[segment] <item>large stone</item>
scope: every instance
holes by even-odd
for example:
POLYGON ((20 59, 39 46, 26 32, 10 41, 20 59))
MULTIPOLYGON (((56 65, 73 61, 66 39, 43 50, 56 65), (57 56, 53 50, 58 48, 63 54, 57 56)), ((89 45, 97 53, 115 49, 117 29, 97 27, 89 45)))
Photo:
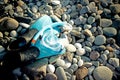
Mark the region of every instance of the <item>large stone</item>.
POLYGON ((58 80, 67 80, 67 77, 63 68, 61 67, 59 67, 57 68, 55 73, 58 78, 58 80))
POLYGON ((112 27, 107 27, 109 28, 103 28, 103 32, 106 36, 111 37, 116 35, 117 34, 117 30, 116 29, 112 27))
POLYGON ((98 67, 93 71, 93 75, 95 79, 96 80, 112 80, 113 74, 113 73, 108 67, 104 66, 100 66, 98 67))
POLYGON ((88 74, 88 69, 85 67, 81 67, 75 72, 76 78, 76 80, 80 80, 87 76, 88 74))
POLYGON ((94 43, 97 45, 101 45, 105 43, 106 43, 106 37, 103 35, 99 35, 97 36, 96 37, 94 43))
POLYGON ((109 61, 109 63, 115 67, 119 67, 120 66, 119 63, 119 59, 117 58, 110 58, 109 61))
POLYGON ((100 26, 104 27, 108 27, 108 26, 112 25, 112 20, 111 19, 107 19, 103 18, 104 19, 100 19, 100 26))
POLYGON ((110 5, 110 9, 112 12, 113 13, 117 13, 115 14, 120 13, 120 4, 112 4, 114 5, 110 5))

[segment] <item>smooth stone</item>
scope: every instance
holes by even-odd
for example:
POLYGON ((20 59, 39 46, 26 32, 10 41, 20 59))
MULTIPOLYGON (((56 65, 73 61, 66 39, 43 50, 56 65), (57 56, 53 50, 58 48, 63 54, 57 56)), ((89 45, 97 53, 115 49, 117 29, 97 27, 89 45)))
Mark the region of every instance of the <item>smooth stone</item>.
POLYGON ((94 43, 97 45, 101 45, 105 43, 106 43, 106 37, 103 35, 99 35, 95 37, 95 39, 94 43))
POLYGON ((70 19, 69 24, 74 25, 74 21, 72 19, 71 21, 70 19))
POLYGON ((50 15, 50 17, 51 17, 53 21, 62 22, 56 15, 50 15))
POLYGON ((89 37, 86 39, 92 43, 94 42, 95 38, 94 36, 90 36, 92 37, 89 37))
POLYGON ((76 77, 76 80, 80 80, 84 78, 88 75, 88 69, 85 67, 81 67, 78 69, 77 70, 75 73, 76 77))
POLYGON ((92 66, 88 68, 88 75, 91 75, 93 72, 95 68, 95 66, 92 66))
POLYGON ((55 66, 51 64, 47 65, 47 72, 50 73, 54 73, 55 69, 55 66))
POLYGON ((85 29, 84 32, 84 34, 88 36, 89 37, 93 36, 92 35, 92 33, 89 29, 85 29))
POLYGON ((97 13, 97 11, 98 11, 96 6, 95 3, 96 2, 90 2, 88 6, 88 7, 90 11, 90 12, 97 13))
POLYGON ((0 38, 3 38, 3 34, 4 33, 0 32, 0 38))
POLYGON ((5 50, 5 49, 1 44, 0 46, 0 52, 6 51, 5 50))
POLYGON ((60 3, 60 1, 58 0, 53 0, 50 2, 54 5, 59 5, 60 3))
POLYGON ((78 19, 77 17, 75 21, 74 21, 76 25, 85 24, 87 20, 85 17, 81 16, 80 15, 78 19))
POLYGON ((35 4, 34 6, 32 6, 31 10, 33 13, 37 13, 38 12, 38 8, 35 4))
POLYGON ((112 4, 111 6, 110 4, 110 9, 112 12, 113 13, 117 13, 115 14, 120 13, 120 4, 112 4))
POLYGON ((4 8, 5 10, 6 11, 14 9, 12 8, 14 7, 10 4, 8 5, 4 8))
POLYGON ((78 65, 80 68, 83 64, 84 63, 82 59, 79 59, 78 64, 78 65))
POLYGON ((59 58, 59 59, 56 60, 56 65, 59 66, 63 67, 65 65, 65 61, 64 60, 59 58))
POLYGON ((18 15, 23 16, 24 12, 23 14, 23 9, 19 6, 16 7, 16 13, 17 11, 18 15))
POLYGON ((58 80, 67 80, 67 77, 63 68, 61 67, 57 67, 56 71, 55 72, 55 73, 58 78, 58 80))
POLYGON ((80 3, 84 6, 88 5, 89 4, 89 0, 81 0, 80 3))
POLYGON ((102 27, 98 27, 97 30, 98 30, 98 34, 102 35, 103 34, 103 30, 102 27))
POLYGON ((70 68, 71 69, 74 71, 76 71, 78 69, 78 65, 76 64, 72 64, 70 68))
POLYGON ((79 55, 84 55, 86 52, 84 48, 79 48, 76 50, 76 54, 79 55))
POLYGON ((82 48, 82 45, 79 43, 75 43, 74 46, 79 49, 80 48, 82 48))
POLYGON ((72 62, 74 54, 69 52, 66 52, 65 55, 66 59, 70 62, 72 62))
POLYGON ((110 27, 108 26, 112 25, 112 20, 110 19, 102 18, 104 19, 100 19, 100 26, 105 27, 110 27))
POLYGON ((75 52, 76 51, 76 47, 74 45, 70 44, 66 47, 66 48, 68 52, 75 52))
POLYGON ((67 20, 67 14, 63 14, 62 17, 63 22, 64 21, 67 20))
POLYGON ((92 49, 88 47, 92 47, 93 44, 89 41, 85 41, 85 45, 89 48, 86 48, 88 52, 92 49))
POLYGON ((76 76, 74 75, 72 75, 70 80, 76 80, 76 76))
POLYGON ((80 32, 76 30, 72 30, 71 33, 71 35, 78 37, 80 37, 81 32, 80 32))
POLYGON ((83 66, 84 66, 88 68, 92 66, 93 64, 90 62, 84 62, 83 66))
MULTIPOLYGON (((92 61, 92 64, 97 67, 101 64, 100 63, 99 61, 92 61)), ((98 58, 98 60, 99 60, 99 59, 98 58)), ((102 63, 103 63, 103 62, 102 61, 102 63)))
POLYGON ((81 56, 81 59, 85 62, 90 62, 91 61, 89 57, 83 56, 81 56))
POLYGON ((29 28, 31 26, 28 24, 24 23, 20 23, 18 24, 25 28, 29 28))
POLYGON ((87 18, 89 19, 86 21, 90 24, 94 23, 95 22, 95 18, 91 16, 87 18))
POLYGON ((100 55, 99 52, 95 51, 92 51, 90 54, 90 59, 93 60, 97 60, 98 59, 100 55))
POLYGON ((73 63, 74 64, 75 64, 79 61, 75 58, 74 57, 72 61, 73 63))
POLYGON ((47 73, 45 77, 45 80, 57 80, 57 76, 55 74, 51 73, 47 73))
POLYGON ((119 67, 120 65, 120 63, 118 62, 120 62, 118 58, 110 58, 108 62, 115 67, 119 67))
POLYGON ((106 54, 102 54, 101 57, 102 60, 105 61, 108 59, 106 54))
POLYGON ((68 69, 71 65, 71 62, 66 61, 64 66, 63 67, 64 69, 68 69))
POLYGON ((94 69, 96 70, 93 71, 93 75, 96 80, 112 80, 113 74, 113 73, 108 67, 104 66, 100 66, 94 69))
POLYGON ((88 29, 92 28, 92 26, 88 24, 85 24, 84 27, 84 29, 88 29))
POLYGON ((117 35, 117 30, 113 27, 109 27, 107 28, 103 28, 103 32, 106 36, 111 37, 117 35))
POLYGON ((0 25, 1 27, 0 28, 1 31, 9 31, 18 28, 19 23, 18 23, 19 22, 12 18, 4 17, 4 18, 0 19, 0 25), (6 23, 6 24, 5 23, 6 23), (5 25, 4 25, 5 24, 5 25))
POLYGON ((89 80, 94 80, 94 79, 92 75, 89 75, 89 80))
POLYGON ((90 47, 86 46, 84 48, 86 52, 91 52, 92 50, 90 47))
POLYGON ((87 7, 85 6, 83 6, 80 11, 80 14, 84 14, 88 12, 89 11, 87 7))
POLYGON ((10 36, 13 37, 17 37, 18 36, 18 32, 17 34, 16 30, 12 30, 10 33, 10 36))

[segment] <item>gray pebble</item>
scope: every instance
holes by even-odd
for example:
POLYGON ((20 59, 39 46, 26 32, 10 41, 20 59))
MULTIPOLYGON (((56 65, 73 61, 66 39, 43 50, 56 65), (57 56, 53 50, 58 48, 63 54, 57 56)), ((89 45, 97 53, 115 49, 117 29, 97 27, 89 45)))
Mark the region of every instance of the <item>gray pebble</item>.
POLYGON ((84 29, 90 29, 92 26, 88 24, 85 24, 84 27, 84 29))
POLYGON ((110 19, 102 18, 104 19, 100 19, 100 26, 104 27, 108 27, 108 26, 112 25, 112 20, 110 19))
POLYGON ((78 69, 78 65, 76 64, 72 64, 70 68, 74 70, 72 71, 76 71, 78 69))
POLYGON ((80 9, 80 14, 84 14, 88 12, 89 11, 88 8, 89 7, 83 6, 81 10, 80 9))
POLYGON ((101 45, 105 43, 106 43, 106 37, 103 35, 99 35, 97 36, 96 37, 94 43, 97 45, 101 45))
POLYGON ((67 80, 67 77, 63 68, 61 67, 59 67, 57 68, 55 73, 58 78, 58 80, 67 80))
POLYGON ((84 6, 88 5, 89 4, 89 0, 80 0, 80 3, 84 6))
POLYGON ((86 21, 90 24, 94 23, 95 22, 95 18, 91 16, 87 18, 89 19, 86 21))
POLYGON ((88 68, 88 75, 91 75, 93 72, 95 68, 95 66, 92 66, 88 68))
POLYGON ((90 52, 93 50, 89 47, 87 46, 84 47, 85 51, 90 52))
POLYGON ((119 67, 119 59, 117 58, 110 58, 109 61, 109 63, 115 67, 119 67))

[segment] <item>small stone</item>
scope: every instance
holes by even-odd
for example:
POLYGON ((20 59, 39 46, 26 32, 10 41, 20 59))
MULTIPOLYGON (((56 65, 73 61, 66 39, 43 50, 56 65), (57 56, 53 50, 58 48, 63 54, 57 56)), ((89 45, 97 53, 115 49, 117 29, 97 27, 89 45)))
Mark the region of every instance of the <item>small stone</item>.
POLYGON ((83 60, 81 59, 79 59, 78 64, 78 65, 80 68, 83 64, 83 60))
POLYGON ((25 28, 29 28, 31 26, 28 24, 24 23, 20 23, 18 24, 25 28))
POLYGON ((75 43, 74 46, 79 49, 80 48, 82 48, 82 45, 79 43, 75 43))
POLYGON ((102 60, 105 61, 108 59, 106 54, 102 54, 101 57, 102 60))
POLYGON ((57 80, 57 76, 55 74, 51 73, 47 73, 45 77, 45 80, 57 80))
POLYGON ((63 68, 61 67, 59 67, 57 68, 55 73, 58 78, 58 80, 67 80, 67 77, 63 68))
POLYGON ((71 63, 67 61, 66 61, 64 66, 63 67, 64 69, 68 69, 71 65, 71 63))
MULTIPOLYGON (((92 61, 92 64, 97 67, 101 64, 100 63, 99 61, 92 61)), ((99 59, 98 58, 98 60, 99 60, 99 59)))
POLYGON ((88 68, 92 66, 92 63, 90 62, 84 62, 83 66, 87 67, 88 68))
POLYGON ((81 0, 80 3, 85 6, 89 4, 89 0, 81 0))
POLYGON ((94 42, 95 38, 94 36, 90 36, 92 37, 89 37, 86 39, 92 43, 94 42))
POLYGON ((74 45, 70 44, 66 47, 66 48, 68 52, 75 52, 76 51, 76 47, 74 45))
POLYGON ((85 50, 84 48, 80 48, 76 50, 76 54, 79 55, 84 55, 86 51, 85 50))
POLYGON ((88 24, 85 24, 84 27, 84 29, 90 29, 92 26, 88 24))
POLYGON ((90 5, 89 3, 88 7, 90 11, 90 12, 97 13, 98 10, 95 4, 95 2, 90 2, 90 5))
POLYGON ((77 25, 84 24, 86 23, 87 19, 82 16, 81 16, 75 20, 75 24, 77 25))
POLYGON ((64 14, 63 13, 62 18, 63 21, 67 20, 67 16, 68 15, 64 14))
POLYGON ((80 32, 76 30, 72 30, 71 33, 71 35, 78 37, 80 37, 81 32, 80 32))
POLYGON ((80 14, 84 14, 88 12, 89 11, 87 7, 85 6, 83 6, 80 11, 80 14))
POLYGON ((16 30, 12 30, 10 33, 10 36, 13 37, 17 37, 18 34, 17 34, 16 30))
POLYGON ((0 53, 6 50, 5 49, 4 47, 0 45, 0 53))
POLYGON ((31 9, 33 13, 37 13, 38 9, 38 7, 34 5, 34 7, 33 5, 31 9))
POLYGON ((85 62, 90 62, 91 61, 89 57, 83 56, 81 56, 81 59, 85 62))
POLYGON ((61 4, 60 3, 60 1, 58 0, 52 0, 52 4, 57 5, 61 4))
POLYGON ((86 52, 91 52, 92 50, 90 47, 86 46, 84 48, 86 52))
POLYGON ((87 18, 89 19, 86 21, 90 24, 94 23, 95 22, 95 18, 91 16, 87 18))
POLYGON ((91 75, 93 72, 95 68, 95 66, 92 66, 88 68, 88 75, 91 75))
POLYGON ((94 79, 92 75, 89 75, 89 80, 94 80, 94 79))
POLYGON ((93 71, 93 75, 96 80, 112 80, 113 74, 113 73, 108 67, 104 66, 100 66, 94 69, 96 70, 93 71))
POLYGON ((111 19, 107 19, 103 18, 104 19, 100 19, 100 26, 105 27, 110 27, 108 26, 112 25, 112 20, 111 19))
POLYGON ((8 11, 13 9, 13 6, 10 4, 5 7, 5 11, 8 11))
POLYGON ((51 17, 53 21, 59 22, 63 22, 55 15, 51 15, 50 17, 51 17))
POLYGON ((18 0, 17 3, 19 6, 23 6, 25 4, 22 0, 18 0))
POLYGON ((80 80, 87 76, 88 72, 88 69, 85 67, 81 67, 75 72, 76 78, 76 80, 80 80))
POLYGON ((55 66, 51 64, 47 65, 47 72, 52 73, 54 73, 55 69, 55 66))
POLYGON ((3 34, 4 33, 0 32, 0 38, 3 38, 3 34))
POLYGON ((117 58, 110 58, 109 61, 109 63, 115 67, 119 67, 120 66, 119 63, 119 59, 117 58))
POLYGON ((111 46, 107 46, 106 49, 111 52, 115 51, 114 50, 111 46))
POLYGON ((76 76, 74 75, 72 75, 70 80, 76 80, 76 76))
POLYGON ((100 54, 96 51, 92 51, 90 54, 90 59, 95 60, 97 60, 99 58, 100 54))
POLYGON ((64 67, 63 66, 65 65, 65 61, 61 59, 57 59, 56 64, 58 66, 64 67))
POLYGON ((105 43, 106 43, 106 37, 103 35, 99 35, 97 36, 96 37, 94 43, 97 45, 101 45, 105 43))
POLYGON ((78 65, 76 64, 72 64, 70 68, 71 69, 74 71, 76 71, 78 69, 78 65))
POLYGON ((113 13, 117 13, 115 14, 120 13, 120 4, 112 4, 111 6, 110 4, 110 9, 112 12, 113 13))
POLYGON ((75 58, 73 58, 72 62, 75 64, 79 61, 75 58))
POLYGON ((106 36, 111 37, 116 35, 117 34, 117 30, 113 27, 109 27, 107 28, 103 28, 103 32, 106 36))
POLYGON ((84 32, 84 34, 90 37, 92 36, 92 32, 88 29, 85 29, 84 32))

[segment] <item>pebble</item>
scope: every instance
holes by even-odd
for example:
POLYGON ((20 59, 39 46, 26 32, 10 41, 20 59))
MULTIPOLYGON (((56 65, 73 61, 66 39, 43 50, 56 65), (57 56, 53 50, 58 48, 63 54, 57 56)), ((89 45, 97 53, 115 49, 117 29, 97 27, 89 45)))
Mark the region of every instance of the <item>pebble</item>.
POLYGON ((78 69, 78 65, 76 64, 72 64, 70 68, 71 69, 74 71, 76 71, 78 69))
POLYGON ((105 61, 108 59, 107 55, 106 54, 102 54, 101 57, 102 60, 105 61))
POLYGON ((0 52, 6 51, 5 50, 5 49, 1 44, 0 46, 0 52))
POLYGON ((85 24, 84 27, 84 29, 88 29, 92 28, 92 26, 88 24, 85 24))
POLYGON ((60 1, 58 0, 53 0, 50 2, 54 5, 59 5, 60 3, 60 1))
POLYGON ((74 46, 79 49, 80 48, 82 48, 82 45, 79 43, 75 43, 74 46))
POLYGON ((35 4, 34 6, 32 6, 31 10, 33 13, 37 13, 38 12, 38 8, 35 4))
POLYGON ((109 27, 107 28, 103 28, 103 32, 106 36, 111 37, 115 36, 116 34, 117 36, 117 30, 113 27, 109 27))
POLYGON ((90 11, 89 12, 97 13, 97 6, 96 8, 95 2, 90 2, 88 6, 88 7, 90 11))
POLYGON ((82 59, 79 59, 78 64, 78 65, 80 68, 83 64, 84 63, 82 59))
POLYGON ((66 47, 66 48, 68 52, 75 52, 76 51, 76 47, 74 45, 70 44, 66 47))
POLYGON ((63 67, 64 69, 68 69, 71 65, 71 62, 66 61, 64 66, 63 67))
POLYGON ((83 6, 80 11, 80 14, 84 14, 88 12, 89 11, 87 7, 85 6, 83 6))
POLYGON ((89 0, 81 0, 80 3, 84 6, 88 5, 89 4, 89 0))
POLYGON ((54 73, 55 69, 55 66, 51 64, 47 65, 47 72, 50 73, 54 73))
POLYGON ((92 63, 90 62, 84 62, 83 66, 87 67, 88 68, 92 66, 92 63))
POLYGON ((87 19, 82 16, 78 16, 80 17, 78 18, 74 21, 76 25, 85 24, 87 20, 87 19))
POLYGON ((113 13, 117 13, 115 14, 120 13, 120 4, 112 4, 114 5, 110 5, 110 9, 112 12, 113 13))
POLYGON ((104 66, 100 66, 94 69, 96 70, 93 71, 93 75, 96 80, 112 80, 113 74, 113 73, 108 67, 104 66))
POLYGON ((91 52, 92 50, 90 47, 86 46, 84 48, 86 52, 91 52))
POLYGON ((94 80, 94 79, 92 75, 89 75, 89 80, 94 80))
POLYGON ((108 62, 115 67, 119 67, 120 65, 120 63, 118 62, 120 62, 118 58, 110 58, 108 62))
POLYGON ((63 67, 65 65, 65 61, 64 60, 59 58, 59 59, 56 60, 56 65, 59 66, 63 67))
POLYGON ((31 26, 28 24, 24 23, 20 23, 18 24, 25 28, 29 28, 31 26))
POLYGON ((110 19, 102 18, 104 19, 100 19, 100 26, 104 27, 108 27, 112 25, 112 20, 110 19))
POLYGON ((5 11, 8 11, 13 9, 13 6, 10 4, 5 7, 5 11))
POLYGON ((74 57, 72 61, 73 63, 74 64, 75 64, 79 61, 75 58, 74 57))
POLYGON ((88 73, 88 69, 85 67, 81 67, 78 69, 77 70, 75 73, 76 77, 76 80, 80 80, 86 77, 88 73))
POLYGON ((81 59, 85 62, 90 62, 91 61, 89 57, 83 56, 81 56, 81 59))
POLYGON ((0 32, 0 38, 3 38, 3 34, 4 33, 0 32))
POLYGON ((84 34, 88 36, 89 37, 93 36, 92 35, 92 33, 89 29, 85 29, 84 32, 84 34))
MULTIPOLYGON (((92 64, 97 67, 101 64, 100 63, 99 61, 92 61, 92 64)), ((98 60, 99 60, 99 59, 98 58, 98 60)))
POLYGON ((10 32, 10 36, 13 37, 17 37, 18 35, 16 31, 17 30, 13 30, 10 32))
POLYGON ((55 70, 56 77, 57 75, 58 80, 67 80, 67 77, 63 68, 61 67, 57 67, 56 72, 55 70))
POLYGON ((93 24, 95 22, 95 18, 91 16, 87 18, 89 19, 86 21, 90 24, 93 24))
POLYGON ((95 66, 92 66, 88 68, 88 75, 91 75, 93 72, 95 68, 95 66))
POLYGON ((84 48, 80 48, 76 50, 76 54, 79 55, 84 55, 86 52, 84 48))
POLYGON ((95 37, 95 39, 94 43, 97 45, 101 45, 106 43, 106 37, 103 35, 99 35, 95 37))
POLYGON ((92 43, 94 42, 95 38, 94 36, 90 36, 92 37, 89 37, 86 39, 92 43))
POLYGON ((57 80, 57 76, 55 74, 51 73, 47 73, 45 77, 45 80, 57 80))
POLYGON ((90 59, 93 60, 97 60, 99 58, 100 54, 96 51, 92 51, 90 54, 90 59))
POLYGON ((76 80, 76 76, 74 75, 72 75, 71 78, 71 80, 76 80))

